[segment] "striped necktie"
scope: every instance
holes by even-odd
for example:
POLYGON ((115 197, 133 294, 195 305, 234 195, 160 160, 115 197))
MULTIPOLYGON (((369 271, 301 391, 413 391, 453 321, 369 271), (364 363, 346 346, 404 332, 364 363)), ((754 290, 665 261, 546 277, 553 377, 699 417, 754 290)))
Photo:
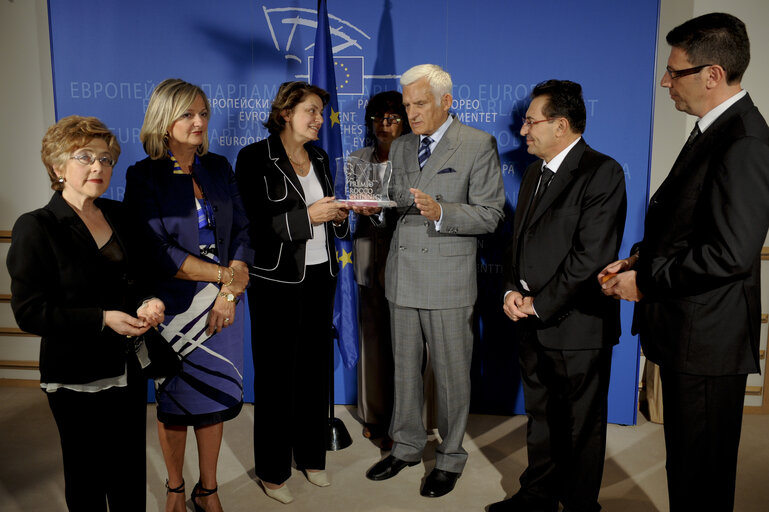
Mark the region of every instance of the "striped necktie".
POLYGON ((422 139, 418 154, 418 158, 420 169, 423 168, 426 161, 431 155, 430 145, 434 141, 428 136, 422 139))

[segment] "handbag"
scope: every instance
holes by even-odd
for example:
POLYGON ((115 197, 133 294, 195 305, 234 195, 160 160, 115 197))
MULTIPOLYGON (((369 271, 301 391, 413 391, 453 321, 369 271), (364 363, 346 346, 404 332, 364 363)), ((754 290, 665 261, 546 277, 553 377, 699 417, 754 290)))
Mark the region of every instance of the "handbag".
POLYGON ((182 363, 179 356, 165 338, 154 328, 150 328, 143 334, 134 339, 134 347, 142 367, 143 372, 147 378, 154 379, 169 378, 175 376, 181 371, 182 363))

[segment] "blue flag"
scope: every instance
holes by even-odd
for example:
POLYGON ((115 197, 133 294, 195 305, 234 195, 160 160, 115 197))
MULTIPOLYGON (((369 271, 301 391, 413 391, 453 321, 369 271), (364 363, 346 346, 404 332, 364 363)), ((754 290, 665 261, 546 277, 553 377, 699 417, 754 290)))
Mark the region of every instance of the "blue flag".
MULTIPOLYGON (((319 144, 329 155, 332 177, 336 171, 336 159, 343 156, 339 115, 333 55, 326 0, 318 0, 318 24, 316 32, 311 80, 312 84, 325 89, 330 95, 328 106, 328 113, 319 133, 319 144)), ((342 240, 336 239, 336 256, 340 267, 335 298, 333 320, 340 353, 345 369, 354 367, 358 359, 357 287, 354 277, 352 261, 352 242, 348 239, 342 240)))

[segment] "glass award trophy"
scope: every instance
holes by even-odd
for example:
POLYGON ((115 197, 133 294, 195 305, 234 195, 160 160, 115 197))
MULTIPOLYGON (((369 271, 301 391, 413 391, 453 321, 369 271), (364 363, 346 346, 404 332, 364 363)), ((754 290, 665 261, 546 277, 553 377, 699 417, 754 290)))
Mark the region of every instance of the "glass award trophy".
POLYGON ((389 198, 388 189, 393 167, 389 161, 384 163, 371 162, 352 156, 336 158, 336 171, 334 187, 335 202, 350 207, 356 206, 369 207, 393 207, 397 204, 389 198))

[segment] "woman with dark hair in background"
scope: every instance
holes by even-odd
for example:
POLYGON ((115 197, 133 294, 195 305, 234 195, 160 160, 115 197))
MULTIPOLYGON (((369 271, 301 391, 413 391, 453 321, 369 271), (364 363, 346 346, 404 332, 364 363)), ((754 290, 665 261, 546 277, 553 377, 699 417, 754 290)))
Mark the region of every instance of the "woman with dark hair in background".
POLYGON ((311 483, 323 487, 330 485, 325 469, 328 422, 330 358, 334 291, 338 266, 332 237, 347 236, 347 209, 334 203, 328 154, 313 144, 323 121, 322 111, 329 98, 327 91, 303 82, 286 82, 279 88, 266 125, 270 133, 269 138, 243 148, 236 159, 236 177, 250 223, 249 234, 257 250, 251 273, 254 279, 248 293, 252 324, 252 343, 255 371, 255 394, 261 414, 254 421, 255 471, 267 495, 283 503, 294 501, 285 481, 290 477, 292 457, 311 483))
POLYGON ((199 479, 190 495, 196 511, 217 512, 222 510, 217 491, 217 462, 223 434, 223 422, 238 416, 243 402, 243 367, 244 305, 238 301, 249 281, 247 266, 254 256, 247 236, 247 222, 230 164, 224 157, 208 152, 209 103, 202 88, 178 79, 168 79, 158 85, 151 96, 140 135, 145 150, 149 156, 127 170, 125 200, 153 232, 154 251, 160 254, 159 266, 165 277, 158 284, 159 295, 166 301, 168 318, 160 330, 182 359, 182 371, 171 379, 156 379, 158 426, 160 443, 168 472, 166 512, 185 511, 183 468, 188 426, 194 427, 199 457, 199 479))
POLYGON ((11 278, 12 306, 18 325, 25 331, 41 336, 40 359, 41 381, 60 434, 64 467, 66 505, 71 511, 95 511, 130 512, 146 510, 146 378, 142 376, 138 355, 146 362, 146 351, 131 339, 163 321, 164 303, 148 296, 145 284, 151 277, 152 267, 145 259, 146 242, 120 203, 100 197, 107 189, 121 149, 116 138, 102 122, 93 117, 68 116, 51 126, 43 137, 41 155, 55 192, 47 206, 21 216, 14 225, 7 263, 11 278))
MULTIPOLYGON (((355 277, 358 284, 359 308, 358 314, 360 346, 360 358, 358 364, 358 415, 364 423, 363 435, 367 438, 383 438, 382 449, 389 450, 393 444, 387 434, 393 405, 393 359, 390 335, 390 321, 389 308, 384 289, 384 272, 392 234, 392 227, 375 227, 368 218, 362 217, 358 220, 354 235, 354 255, 353 260, 355 277)), ((400 91, 385 91, 372 97, 368 103, 365 114, 368 146, 354 152, 350 155, 372 163, 383 163, 388 161, 391 142, 401 135, 411 132, 400 91)))

